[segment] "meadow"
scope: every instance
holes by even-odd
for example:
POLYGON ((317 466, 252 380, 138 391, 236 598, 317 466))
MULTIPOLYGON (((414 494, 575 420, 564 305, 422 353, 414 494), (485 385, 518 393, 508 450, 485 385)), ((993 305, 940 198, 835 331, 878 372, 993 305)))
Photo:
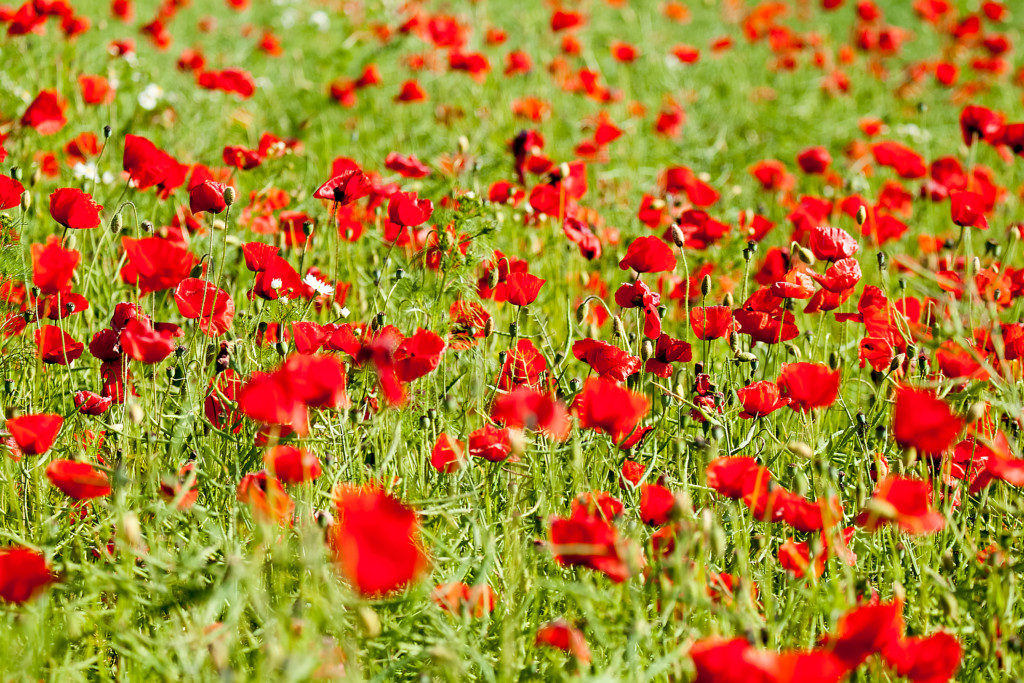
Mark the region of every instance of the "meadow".
POLYGON ((1024 349, 1024 64, 1014 48, 1024 37, 1024 9, 1007 0, 551 0, 547 2, 342 0, 32 0, 0 8, 0 613, 0 677, 4 680, 599 680, 776 683, 810 681, 1020 681, 1024 675, 1022 384, 1024 349))

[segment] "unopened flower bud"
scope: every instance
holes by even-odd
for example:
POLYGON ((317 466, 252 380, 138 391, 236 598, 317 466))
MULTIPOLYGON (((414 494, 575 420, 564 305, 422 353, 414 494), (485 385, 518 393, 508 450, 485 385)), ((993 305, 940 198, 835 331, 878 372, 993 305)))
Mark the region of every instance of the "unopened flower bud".
POLYGON ((615 337, 620 338, 626 338, 626 331, 623 323, 621 319, 617 314, 613 318, 613 333, 615 337))
POLYGON ((645 339, 641 347, 641 359, 645 361, 649 359, 653 356, 654 350, 653 343, 649 339, 645 339))
POLYGON ((879 251, 876 256, 879 269, 883 271, 887 269, 888 262, 888 258, 886 253, 882 251, 879 251))
POLYGON ((497 268, 490 270, 488 277, 488 289, 494 289, 498 285, 500 278, 500 274, 497 268))
POLYGON ((118 234, 121 230, 122 226, 122 219, 120 213, 115 213, 112 217, 109 224, 109 228, 110 232, 114 234, 118 234))
POLYGON ((488 338, 493 332, 493 318, 488 317, 485 322, 482 329, 482 333, 484 338, 488 338))
POLYGON ((22 193, 20 200, 20 206, 22 211, 28 211, 31 206, 31 197, 30 192, 26 191, 22 193))
POLYGON ((587 304, 583 303, 578 306, 575 311, 575 319, 577 325, 582 325, 586 317, 587 309, 587 304))
POLYGON ((105 140, 110 138, 112 134, 112 127, 109 125, 105 125, 103 128, 103 136, 105 140))
POLYGON ((140 224, 141 230, 145 233, 152 233, 154 230, 154 226, 152 222, 148 219, 144 219, 140 224))
POLYGON ((672 239, 674 243, 677 247, 682 248, 685 243, 685 239, 681 229, 678 224, 673 223, 671 227, 671 233, 672 239))
POLYGON ((859 226, 863 226, 867 219, 867 210, 865 205, 861 204, 858 208, 856 214, 856 221, 859 226))
POLYGON ((794 454, 806 460, 811 460, 814 456, 814 452, 808 444, 804 442, 796 440, 792 440, 787 443, 787 448, 794 454))
POLYGON ((701 291, 702 295, 707 296, 711 290, 712 283, 710 275, 705 274, 701 281, 701 291))
POLYGON ((729 308, 732 308, 734 304, 734 298, 732 292, 727 292, 724 296, 722 301, 722 305, 729 308))
POLYGON ((235 202, 236 196, 235 189, 230 186, 225 188, 223 194, 223 198, 227 206, 231 206, 235 202))
POLYGON ((15 166, 10 169, 10 176, 12 179, 20 181, 23 176, 22 168, 15 166))
POLYGON ((984 417, 988 405, 982 401, 977 401, 971 405, 967 412, 966 417, 968 423, 976 423, 984 417))

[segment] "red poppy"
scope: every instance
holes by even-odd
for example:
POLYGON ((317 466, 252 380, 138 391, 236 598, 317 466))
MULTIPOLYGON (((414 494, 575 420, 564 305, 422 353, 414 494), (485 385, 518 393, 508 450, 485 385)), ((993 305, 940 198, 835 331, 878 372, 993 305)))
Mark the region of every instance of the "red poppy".
POLYGON ((977 228, 987 230, 989 226, 985 213, 985 201, 981 195, 975 192, 961 192, 950 192, 951 208, 951 215, 953 222, 957 225, 977 228))
POLYGON ((76 500, 87 500, 108 495, 112 492, 107 473, 97 469, 89 463, 69 460, 55 460, 46 468, 46 475, 52 484, 68 496, 76 500))
MULTIPOLYGON (((1024 459, 1014 457, 1005 434, 999 432, 990 439, 974 440, 966 461, 976 466, 970 468, 969 473, 975 472, 974 477, 970 484, 970 493, 978 493, 996 478, 1015 486, 1024 486, 1024 459)), ((955 468, 958 463, 953 463, 955 468)))
POLYGON ((78 359, 84 351, 85 345, 75 340, 58 326, 52 325, 43 325, 34 333, 38 356, 44 363, 66 365, 78 359))
POLYGON ((51 135, 62 129, 67 122, 65 114, 67 104, 57 90, 41 90, 33 100, 23 114, 20 120, 21 125, 35 129, 40 135, 51 135))
POLYGON ((609 435, 616 444, 620 444, 636 429, 638 424, 647 414, 650 408, 650 402, 646 396, 636 393, 609 380, 598 378, 589 378, 574 403, 574 409, 580 422, 581 427, 603 432, 609 435))
POLYGON ((655 236, 641 236, 631 242, 624 257, 619 261, 619 267, 623 270, 632 269, 639 273, 671 271, 676 267, 676 259, 670 247, 662 240, 655 236))
POLYGON ((890 141, 876 143, 872 147, 872 153, 876 162, 881 165, 893 168, 900 177, 910 179, 923 178, 926 174, 926 169, 923 158, 918 154, 904 145, 890 141))
POLYGON ((295 503, 283 488, 279 480, 264 470, 256 473, 246 474, 241 480, 236 492, 236 500, 248 504, 257 520, 283 525, 290 524, 294 513, 295 503))
POLYGON ((895 523, 906 532, 913 534, 929 534, 940 530, 946 525, 942 513, 931 508, 932 487, 928 482, 910 478, 891 475, 878 482, 871 498, 857 518, 857 523, 871 532, 889 523, 895 523))
POLYGON ((899 602, 861 605, 849 611, 841 617, 832 632, 822 639, 822 647, 830 652, 844 664, 848 670, 853 670, 874 654, 882 653, 898 643, 903 631, 902 607, 899 602))
POLYGON ((236 94, 243 99, 251 98, 256 90, 256 84, 251 74, 243 70, 235 68, 231 68, 218 71, 204 71, 199 73, 196 78, 197 85, 202 88, 210 90, 216 90, 236 94))
POLYGON ((893 418, 893 436, 897 443, 906 448, 914 447, 921 453, 932 455, 940 455, 951 447, 963 428, 963 421, 954 414, 946 403, 925 390, 902 386, 897 389, 893 418))
POLYGON ((372 182, 363 172, 357 169, 348 169, 333 177, 319 187, 314 193, 314 197, 321 199, 332 201, 339 205, 345 205, 369 194, 372 189, 372 182))
POLYGON ((1003 119, 1002 115, 984 107, 976 105, 968 105, 962 111, 960 117, 960 126, 964 143, 969 146, 973 145, 976 140, 983 140, 987 142, 997 142, 1003 130, 1003 119))
POLYGON ((396 152, 390 152, 385 159, 385 167, 407 178, 422 178, 428 176, 431 171, 429 167, 424 164, 414 155, 404 156, 396 152))
POLYGON ((670 377, 672 372, 671 363, 680 362, 690 362, 692 358, 692 350, 689 343, 672 337, 666 334, 661 334, 657 340, 652 357, 648 358, 644 367, 645 371, 661 377, 670 377))
POLYGON ((898 676, 904 677, 913 683, 942 683, 953 680, 960 666, 962 655, 962 648, 954 636, 944 631, 939 631, 927 636, 905 637, 890 645, 882 653, 885 660, 898 676))
POLYGON ((186 278, 179 283, 174 291, 174 300, 181 315, 188 319, 199 319, 199 329, 211 337, 220 336, 231 328, 235 312, 234 304, 230 294, 207 281, 197 278, 186 278))
POLYGON ((419 537, 419 525, 415 511, 396 498, 374 486, 358 488, 342 485, 335 489, 333 496, 337 521, 331 529, 330 543, 336 561, 342 573, 356 591, 366 597, 379 597, 401 590, 425 572, 428 562, 419 537))
POLYGON ((52 295, 66 292, 69 288, 76 268, 81 258, 81 254, 76 250, 63 248, 59 237, 50 234, 45 245, 35 244, 31 245, 32 267, 33 272, 32 281, 42 295, 52 295))
POLYGON ((124 353, 135 360, 148 364, 159 363, 169 356, 175 349, 174 337, 177 336, 174 329, 160 328, 152 325, 144 319, 131 319, 119 335, 119 342, 124 353))
POLYGON ((802 170, 806 173, 811 174, 824 174, 828 169, 832 161, 831 154, 823 147, 811 147, 800 152, 797 157, 797 161, 802 170))
POLYGON ((391 222, 404 227, 417 227, 429 219, 433 211, 433 203, 428 199, 419 199, 415 192, 396 192, 389 198, 388 211, 388 217, 391 222))
POLYGON ((733 311, 727 306, 711 306, 709 307, 695 307, 690 310, 690 325, 697 338, 703 340, 709 340, 727 337, 733 331, 733 311))
POLYGON ((320 461, 316 456, 305 449, 287 445, 277 445, 268 450, 264 456, 264 463, 270 473, 283 483, 288 484, 299 484, 311 481, 319 477, 322 472, 320 461))
MULTIPOLYGON (((23 185, 18 181, 5 174, 0 174, 0 210, 4 210, 21 206, 21 198, 24 191, 23 185)), ((3 146, 0 146, 1 151, 3 146)))
POLYGON ((586 363, 602 377, 621 382, 639 370, 641 362, 639 357, 631 355, 618 347, 600 340, 590 339, 583 339, 574 343, 572 347, 573 356, 586 363))
POLYGON ((660 526, 670 522, 677 508, 677 502, 675 496, 671 490, 659 484, 645 484, 640 487, 640 501, 639 505, 640 517, 644 524, 651 526, 660 526))
POLYGON ((516 306, 528 306, 534 302, 546 281, 527 272, 510 272, 506 278, 504 283, 506 287, 505 295, 508 302, 516 306))
POLYGON ((744 419, 751 419, 765 416, 789 404, 792 400, 787 397, 781 397, 779 388, 777 384, 769 381, 760 381, 737 390, 737 394, 743 409, 739 416, 744 419))
POLYGON ((410 382, 426 375, 438 367, 443 352, 445 348, 445 342, 441 337, 433 332, 421 328, 410 337, 403 340, 394 353, 395 372, 399 380, 403 382, 410 382))
POLYGON ((153 143, 144 137, 128 134, 125 138, 123 167, 136 188, 142 191, 155 186, 160 190, 161 196, 165 196, 184 183, 188 173, 189 167, 180 163, 170 155, 156 147, 153 143))
POLYGON ((812 272, 812 278, 828 291, 838 294, 852 289, 860 280, 862 275, 859 264, 855 258, 844 258, 831 265, 822 276, 812 272))
POLYGON ((572 655, 582 664, 587 665, 591 662, 591 654, 584 636, 578 629, 561 620, 556 620, 545 624, 538 629, 534 641, 534 645, 552 647, 572 655))
POLYGON ((29 455, 36 455, 44 453, 49 450, 56 438, 63 424, 63 419, 60 415, 50 414, 30 414, 12 418, 6 421, 6 428, 22 453, 29 455))
POLYGON ((42 553, 26 547, 15 546, 0 550, 0 597, 7 603, 20 604, 29 600, 58 579, 42 553))
POLYGON ((95 203, 89 194, 74 188, 60 188, 51 194, 49 200, 49 210, 53 219, 66 228, 81 229, 96 228, 100 223, 99 211, 104 208, 95 203))
POLYGON ((80 391, 75 393, 74 398, 74 402, 77 410, 83 414, 95 416, 102 414, 108 410, 112 403, 111 398, 102 396, 90 391, 80 391))
POLYGON ((496 396, 491 409, 491 416, 495 421, 512 428, 538 430, 558 441, 563 441, 568 437, 571 425, 569 415, 564 405, 550 394, 527 386, 520 386, 509 393, 496 396))
POLYGON ((510 456, 511 446, 508 429, 500 429, 487 424, 471 433, 468 442, 468 452, 471 457, 480 457, 490 462, 502 462, 510 456))
POLYGON ((809 247, 816 259, 827 261, 837 261, 851 257, 858 250, 859 246, 855 238, 841 228, 826 226, 815 226, 810 230, 809 247))
POLYGON ((136 239, 122 236, 122 244, 128 261, 121 270, 121 277, 124 282, 137 286, 142 294, 173 288, 190 275, 195 259, 185 245, 158 237, 147 237, 136 239))
POLYGON ((424 101, 429 98, 424 90, 416 80, 408 80, 402 83, 399 93, 395 97, 395 101, 400 102, 415 102, 424 101))
POLYGON ((432 600, 446 611, 457 614, 464 612, 478 618, 494 611, 496 600, 495 591, 485 584, 470 586, 462 582, 452 582, 438 585, 432 592, 432 600))
POLYGON ((447 434, 442 432, 438 437, 432 450, 430 461, 431 466, 436 470, 442 473, 451 473, 460 469, 465 463, 465 452, 464 445, 447 434))
POLYGON ((552 517, 550 532, 551 551, 557 563, 564 566, 583 566, 603 573, 616 583, 624 581, 631 573, 620 551, 621 542, 614 526, 602 517, 588 514, 583 508, 579 508, 568 518, 552 517))
POLYGON ((832 405, 838 396, 840 377, 840 370, 831 370, 823 365, 804 362, 797 363, 784 363, 777 381, 782 396, 790 399, 790 408, 800 412, 808 412, 817 408, 826 408, 832 405))
POLYGON ((218 214, 225 210, 227 204, 224 198, 224 191, 229 187, 224 184, 210 180, 206 180, 190 188, 189 195, 189 210, 194 214, 205 212, 218 214))

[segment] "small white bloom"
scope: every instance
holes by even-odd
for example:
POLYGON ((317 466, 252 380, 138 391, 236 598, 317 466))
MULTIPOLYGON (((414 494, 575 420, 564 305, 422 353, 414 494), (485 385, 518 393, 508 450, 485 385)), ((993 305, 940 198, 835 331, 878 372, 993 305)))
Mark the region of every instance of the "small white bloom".
POLYGON ((311 274, 307 274, 303 280, 304 283, 319 294, 324 295, 329 295, 334 293, 334 287, 319 279, 311 274))
POLYGON ((163 94, 163 90, 156 84, 148 84, 138 96, 138 100, 139 106, 148 111, 155 108, 163 94))
POLYGON ((329 27, 329 18, 326 12, 322 11, 316 11, 310 15, 310 22, 321 31, 327 31, 329 27))
POLYGON ((348 318, 351 312, 347 307, 343 307, 340 312, 342 318, 348 318))

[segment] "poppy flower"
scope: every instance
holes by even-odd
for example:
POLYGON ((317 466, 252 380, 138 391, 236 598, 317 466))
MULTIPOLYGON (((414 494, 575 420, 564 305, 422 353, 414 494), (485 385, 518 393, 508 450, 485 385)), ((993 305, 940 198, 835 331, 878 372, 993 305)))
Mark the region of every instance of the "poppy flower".
POLYGON ((672 337, 666 334, 661 334, 656 341, 653 355, 645 363, 645 371, 664 378, 671 376, 672 370, 671 363, 680 362, 690 362, 692 358, 692 350, 689 343, 672 337))
POLYGON ((112 405, 112 401, 109 397, 105 397, 90 391, 80 391, 75 393, 74 398, 74 402, 77 410, 83 414, 95 416, 102 414, 112 405))
POLYGON ((120 274, 124 282, 137 286, 142 294, 173 288, 190 275, 195 258, 183 244, 154 236, 136 239, 122 236, 122 244, 127 260, 120 274))
POLYGON ((95 203, 89 194, 74 188, 60 188, 51 194, 49 200, 49 211, 55 221, 67 228, 76 229, 87 229, 97 227, 100 223, 99 212, 103 207, 95 203))
POLYGON ((174 330, 165 328, 159 328, 142 319, 132 319, 119 334, 119 343, 125 354, 138 361, 148 364, 159 363, 168 357, 176 348, 173 339, 176 335, 174 330))
POLYGON ((62 248, 60 237, 50 234, 45 245, 39 244, 34 244, 30 247, 32 259, 32 282, 43 295, 51 295, 63 293, 69 289, 76 267, 80 261, 82 255, 77 250, 62 248))
POLYGON ((837 261, 851 257, 859 248, 857 241, 843 229, 829 226, 815 226, 810 230, 809 247, 816 258, 823 261, 837 261))
POLYGON ((54 325, 43 325, 34 333, 38 356, 44 363, 66 365, 78 359, 84 351, 85 345, 77 341, 59 327, 54 325))
POLYGON ((385 159, 385 167, 407 178, 422 178, 428 176, 431 172, 430 168, 421 162, 414 154, 406 156, 400 154, 396 152, 390 152, 385 159))
POLYGON ((900 177, 910 179, 923 178, 926 174, 926 169, 923 158, 911 149, 899 143, 888 141, 876 143, 872 147, 872 153, 876 162, 880 165, 891 167, 900 177))
POLYGON ((797 683, 811 680, 822 683, 837 683, 847 676, 848 670, 841 661, 829 652, 821 650, 773 652, 766 650, 757 650, 743 638, 725 639, 714 637, 697 642, 690 648, 689 653, 697 673, 694 683, 719 683, 723 681, 771 681, 777 683, 797 683))
POLYGON ((903 633, 902 605, 897 602, 860 605, 849 611, 841 617, 832 631, 822 639, 821 647, 835 656, 850 670, 857 668, 872 655, 882 653, 897 644, 903 633))
POLYGON ((832 161, 831 156, 824 147, 811 147, 800 152, 797 157, 798 164, 805 173, 810 174, 824 174, 828 169, 832 161))
POLYGON ((320 461, 315 455, 304 449, 288 445, 277 445, 268 450, 264 456, 264 463, 270 473, 283 483, 288 484, 299 484, 311 481, 319 477, 322 472, 320 461))
POLYGON ((123 168, 136 188, 142 191, 155 186, 160 192, 161 196, 165 196, 185 182, 189 167, 180 163, 165 151, 159 149, 150 141, 144 137, 128 134, 125 138, 123 161, 123 168))
POLYGON ((26 547, 14 546, 0 550, 0 597, 7 603, 22 604, 41 592, 45 588, 56 581, 57 577, 46 561, 44 554, 26 547))
POLYGON ((314 197, 321 199, 332 201, 339 205, 346 205, 369 194, 372 189, 372 182, 363 172, 357 169, 348 169, 333 177, 320 186, 314 193, 314 197))
POLYGON ((430 461, 431 466, 439 472, 449 474, 461 469, 465 462, 464 447, 462 443, 452 438, 447 434, 442 432, 438 437, 432 450, 430 461))
POLYGON ((636 429, 638 424, 647 414, 650 408, 649 398, 619 385, 613 381, 599 378, 591 378, 586 381, 582 390, 574 403, 574 410, 578 417, 581 427, 603 432, 609 435, 616 444, 620 444, 636 429))
POLYGON ((388 211, 388 217, 391 222, 404 227, 415 227, 420 225, 430 218, 433 211, 433 203, 428 199, 419 199, 415 192, 396 192, 389 198, 388 211))
POLYGON ((509 457, 511 450, 510 438, 508 429, 500 429, 490 425, 485 425, 471 433, 468 442, 468 452, 471 457, 480 457, 490 462, 502 462, 509 457))
POLYGON ((891 475, 878 482, 869 501, 857 518, 857 524, 870 532, 890 523, 895 523, 906 532, 913 534, 929 534, 940 530, 946 525, 942 513, 931 508, 932 487, 928 482, 907 477, 891 475))
POLYGON ((335 489, 333 496, 337 520, 330 530, 330 545, 342 574, 357 592, 366 597, 381 597, 403 589, 426 571, 428 564, 427 557, 421 545, 418 519, 415 511, 396 498, 374 486, 355 487, 342 485, 335 489))
POLYGON ((399 93, 394 97, 395 101, 404 103, 424 101, 428 99, 426 92, 416 80, 410 79, 402 83, 399 93))
POLYGON ((777 381, 782 396, 790 399, 789 407, 794 410, 805 413, 817 408, 826 408, 832 405, 838 396, 840 377, 840 370, 831 370, 823 365, 804 362, 797 363, 784 363, 777 381))
POLYGON ((210 90, 217 90, 229 93, 237 94, 240 98, 245 99, 252 97, 256 90, 256 84, 251 74, 241 69, 231 68, 218 71, 201 71, 196 78, 196 82, 199 87, 210 90))
POLYGON ((94 498, 107 496, 112 492, 107 474, 86 462, 67 460, 53 460, 46 469, 46 475, 52 484, 68 496, 76 500, 89 500, 94 498))
POLYGON ((174 300, 181 315, 188 319, 199 319, 199 329, 211 337, 220 336, 231 328, 235 312, 234 304, 230 294, 205 280, 190 277, 181 281, 174 289, 174 300))
POLYGON ((620 269, 625 270, 632 269, 638 273, 672 271, 676 266, 676 259, 670 247, 662 240, 655 236, 642 236, 633 240, 627 249, 626 255, 619 262, 620 269))
POLYGON ((569 518, 552 517, 550 524, 550 537, 551 551, 557 563, 563 566, 583 566, 603 573, 616 583, 624 581, 631 573, 620 551, 621 542, 616 529, 610 522, 599 516, 587 514, 582 508, 578 508, 569 518))
POLYGON ((584 636, 581 631, 562 620, 557 620, 546 623, 537 630, 534 641, 534 645, 552 647, 572 655, 582 664, 589 665, 591 661, 591 653, 584 636))
POLYGON ((439 365, 441 356, 445 348, 445 342, 440 336, 430 331, 421 328, 410 337, 403 340, 394 354, 395 371, 400 381, 405 382, 411 382, 433 371, 439 365))
MULTIPOLYGON (((23 185, 18 181, 5 174, 0 174, 0 210, 4 210, 12 208, 19 207, 21 203, 21 198, 24 191, 23 185)), ((3 146, 0 146, 1 151, 3 146)))
POLYGON ((236 491, 236 500, 248 504, 252 510, 254 516, 261 521, 285 525, 290 523, 293 515, 295 506, 294 502, 283 488, 279 480, 264 470, 259 472, 247 474, 242 478, 236 491))
POLYGON ((711 306, 709 307, 695 307, 690 310, 690 325, 696 337, 702 340, 710 340, 727 337, 733 331, 733 311, 727 306, 711 306))
POLYGON ((986 230, 989 226, 984 209, 984 198, 976 192, 950 192, 951 206, 951 216, 954 223, 959 226, 973 227, 986 230))
POLYGON ((965 145, 972 146, 976 140, 983 140, 987 142, 992 142, 998 140, 1003 128, 1003 117, 994 111, 978 105, 968 105, 962 110, 959 121, 963 140, 965 145))
POLYGON ((898 444, 905 448, 915 447, 921 453, 931 455, 940 455, 950 448, 963 428, 963 421, 954 414, 946 403, 925 390, 902 386, 897 389, 893 417, 893 437, 898 444))
POLYGON ((67 105, 58 91, 50 89, 39 92, 22 115, 20 122, 22 126, 32 128, 42 135, 51 135, 62 129, 67 122, 65 112, 67 105))
POLYGON ((645 484, 640 486, 640 517, 644 524, 651 526, 662 526, 671 520, 677 505, 675 496, 671 490, 659 484, 645 484))
POLYGON ((602 377, 621 382, 639 370, 641 362, 639 357, 631 355, 618 347, 599 340, 591 339, 583 339, 574 343, 572 349, 573 354, 577 359, 586 363, 602 377))
POLYGON ((944 631, 938 631, 928 636, 904 637, 889 645, 882 653, 884 659, 898 676, 904 677, 913 683, 942 683, 953 680, 960 666, 962 655, 962 648, 954 636, 944 631))
POLYGON ((558 441, 563 441, 568 437, 571 425, 570 418, 565 406, 550 394, 527 386, 521 386, 508 393, 496 397, 491 409, 491 417, 497 422, 512 428, 538 430, 558 441))
POLYGON ((844 258, 831 265, 822 276, 814 272, 811 277, 829 292, 840 293, 851 289, 860 281, 862 274, 859 264, 855 258, 844 258))
POLYGON ((789 404, 792 399, 785 397, 781 397, 779 388, 776 383, 768 381, 760 381, 737 390, 737 394, 743 409, 739 416, 744 419, 752 419, 765 416, 789 404))
POLYGON ((210 180, 206 180, 190 188, 189 195, 189 209, 194 215, 203 212, 208 212, 214 214, 218 214, 225 210, 227 204, 224 198, 224 192, 228 186, 224 184, 210 180))
POLYGON ((496 595, 492 588, 485 584, 470 586, 461 581, 447 583, 438 585, 432 592, 431 599, 445 611, 457 614, 463 612, 479 618, 494 611, 496 600, 496 595))
POLYGON ((505 280, 507 301, 516 306, 528 306, 534 302, 546 281, 527 272, 510 272, 505 280))
POLYGON ((12 418, 6 421, 6 428, 22 453, 29 455, 36 455, 44 453, 50 449, 63 424, 63 419, 60 415, 50 414, 30 414, 12 418))

